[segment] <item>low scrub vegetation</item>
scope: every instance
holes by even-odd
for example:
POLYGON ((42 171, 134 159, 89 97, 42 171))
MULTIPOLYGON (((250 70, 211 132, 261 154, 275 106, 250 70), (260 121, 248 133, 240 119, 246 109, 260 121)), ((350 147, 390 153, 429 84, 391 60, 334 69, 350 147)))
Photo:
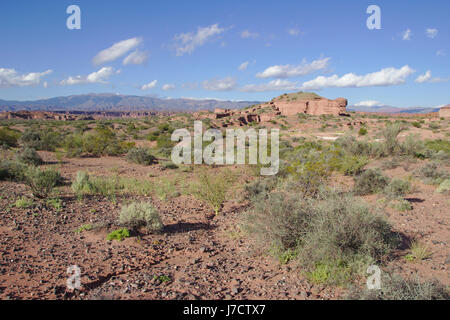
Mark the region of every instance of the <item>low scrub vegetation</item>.
POLYGON ((279 257, 288 252, 293 256, 308 270, 307 275, 313 281, 329 283, 344 283, 350 279, 356 274, 360 274, 365 267, 372 263, 382 261, 398 243, 398 236, 391 231, 391 227, 382 217, 371 212, 366 204, 347 194, 340 194, 334 191, 329 191, 314 198, 306 198, 279 192, 271 193, 266 199, 255 202, 253 208, 247 215, 243 226, 246 231, 255 236, 258 241, 279 257))
POLYGON ((147 148, 133 148, 128 151, 127 155, 127 159, 128 161, 143 165, 150 165, 157 161, 156 160, 156 159, 150 152, 147 148))
POLYGON ((163 224, 158 211, 151 203, 145 202, 134 202, 130 204, 122 206, 119 218, 119 224, 125 226, 132 230, 136 230, 141 227, 145 226, 149 232, 160 232, 163 228, 163 224))
POLYGON ((436 280, 428 281, 423 282, 417 279, 404 279, 399 275, 395 275, 391 276, 384 274, 381 280, 381 289, 377 290, 370 290, 366 288, 362 289, 355 289, 349 294, 347 298, 353 300, 450 300, 450 295, 448 289, 436 280))

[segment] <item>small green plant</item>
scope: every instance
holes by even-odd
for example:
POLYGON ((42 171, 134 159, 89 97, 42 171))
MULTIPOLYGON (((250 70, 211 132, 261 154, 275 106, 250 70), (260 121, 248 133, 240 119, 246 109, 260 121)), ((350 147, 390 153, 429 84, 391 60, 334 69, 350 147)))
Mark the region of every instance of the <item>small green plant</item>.
POLYGON ((76 231, 73 232, 78 233, 82 233, 84 231, 89 231, 93 229, 93 225, 91 224, 86 224, 81 226, 74 230, 76 231))
POLYGON ((124 228, 120 228, 122 229, 115 230, 108 234, 107 236, 107 240, 111 241, 114 240, 122 241, 123 240, 126 238, 130 237, 130 233, 128 229, 124 228))
POLYGON ((52 199, 48 199, 46 203, 48 205, 52 207, 58 212, 62 209, 63 205, 62 200, 58 198, 54 198, 52 199))
POLYGON ((133 230, 137 230, 139 227, 144 226, 146 227, 148 231, 155 232, 160 232, 164 227, 158 211, 151 203, 145 202, 134 202, 130 204, 122 206, 122 208, 119 217, 119 223, 133 230))
POLYGON ((153 278, 153 279, 158 281, 162 283, 169 282, 171 282, 172 281, 170 277, 166 275, 162 275, 156 276, 156 274, 153 278))
POLYGON ((20 199, 16 200, 15 204, 14 204, 16 208, 26 209, 27 208, 31 208, 29 207, 33 206, 33 200, 29 199, 25 197, 21 197, 20 199))

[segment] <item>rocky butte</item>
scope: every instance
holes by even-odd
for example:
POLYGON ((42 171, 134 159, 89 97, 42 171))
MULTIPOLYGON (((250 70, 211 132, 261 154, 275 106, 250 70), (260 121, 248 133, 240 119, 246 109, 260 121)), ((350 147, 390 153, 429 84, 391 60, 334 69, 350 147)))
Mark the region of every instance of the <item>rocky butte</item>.
POLYGON ((337 115, 348 116, 346 109, 347 103, 347 99, 343 98, 339 98, 332 100, 322 97, 314 93, 298 92, 297 93, 285 94, 271 100, 270 102, 249 107, 242 110, 220 109, 215 109, 213 114, 204 114, 203 117, 215 119, 228 118, 224 126, 237 125, 245 125, 252 122, 265 122, 273 120, 279 115, 288 116, 299 114, 299 113, 311 115, 337 115))

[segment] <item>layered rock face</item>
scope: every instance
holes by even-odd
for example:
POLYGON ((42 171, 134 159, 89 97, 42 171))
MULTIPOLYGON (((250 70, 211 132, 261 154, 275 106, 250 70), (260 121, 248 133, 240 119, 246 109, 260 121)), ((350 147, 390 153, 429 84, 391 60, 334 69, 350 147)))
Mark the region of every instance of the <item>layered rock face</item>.
POLYGON ((439 112, 439 116, 442 117, 450 117, 450 105, 448 105, 443 107, 442 107, 439 112))
POLYGON ((343 98, 338 98, 334 100, 330 100, 325 98, 316 98, 312 100, 294 101, 272 101, 271 103, 276 109, 280 111, 282 115, 288 116, 297 114, 302 113, 312 115, 323 115, 327 114, 336 115, 345 115, 346 113, 347 99, 343 98))

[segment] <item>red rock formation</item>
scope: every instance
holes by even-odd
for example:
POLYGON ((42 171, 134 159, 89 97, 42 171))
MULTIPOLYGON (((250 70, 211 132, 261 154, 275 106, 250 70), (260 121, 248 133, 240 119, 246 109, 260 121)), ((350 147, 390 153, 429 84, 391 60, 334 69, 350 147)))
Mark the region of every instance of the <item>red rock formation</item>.
POLYGON ((322 115, 326 114, 339 115, 346 114, 347 99, 342 98, 338 98, 334 100, 331 100, 323 98, 316 98, 312 100, 294 101, 274 101, 275 108, 281 112, 281 114, 286 116, 298 114, 299 113, 303 113, 311 115, 322 115))
POLYGON ((450 105, 447 105, 443 107, 439 110, 439 116, 442 117, 450 117, 450 105))

